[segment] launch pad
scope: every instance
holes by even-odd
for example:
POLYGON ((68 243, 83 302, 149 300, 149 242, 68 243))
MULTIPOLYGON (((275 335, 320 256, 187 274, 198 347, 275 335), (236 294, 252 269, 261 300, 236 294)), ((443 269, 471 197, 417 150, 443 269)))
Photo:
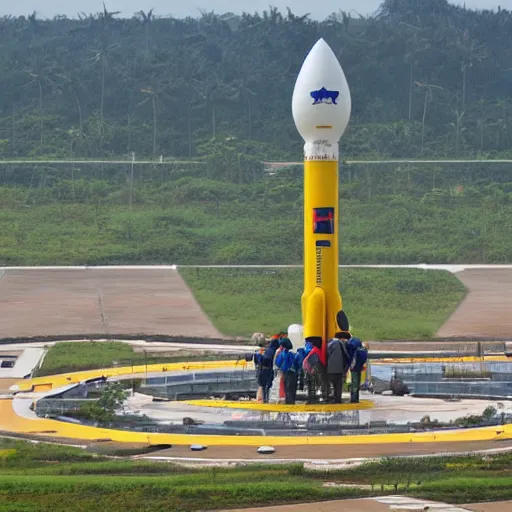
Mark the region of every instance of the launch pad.
MULTIPOLYGON (((149 390, 143 386, 127 402, 119 424, 106 428, 96 427, 93 423, 69 417, 70 411, 83 404, 83 389, 102 376, 109 381, 130 381, 141 379, 155 387, 157 382, 193 382, 207 389, 208 383, 215 382, 232 373, 246 374, 252 370, 252 364, 245 361, 202 362, 151 365, 146 366, 104 369, 58 375, 18 381, 16 395, 0 400, 0 430, 39 439, 77 440, 81 443, 100 439, 104 442, 150 445, 170 445, 169 456, 185 456, 182 447, 198 444, 211 448, 220 447, 240 447, 235 450, 273 445, 279 453, 287 447, 295 447, 297 456, 307 448, 310 458, 316 458, 322 447, 332 446, 330 459, 346 457, 346 449, 354 450, 356 446, 369 453, 368 445, 378 445, 387 453, 393 453, 393 444, 410 453, 412 445, 421 445, 423 451, 436 452, 438 443, 452 446, 450 451, 462 450, 464 446, 512 442, 512 426, 498 422, 487 427, 462 428, 455 423, 448 428, 444 426, 463 416, 482 414, 490 406, 497 405, 493 400, 461 400, 456 402, 440 399, 373 395, 363 392, 360 404, 291 405, 279 404, 259 404, 245 400, 171 400, 148 394, 149 390), (431 417, 432 425, 423 424, 425 415, 431 417)), ((507 417, 512 414, 512 402, 504 402, 501 412, 507 417)), ((224 453, 222 459, 231 454, 224 453)))

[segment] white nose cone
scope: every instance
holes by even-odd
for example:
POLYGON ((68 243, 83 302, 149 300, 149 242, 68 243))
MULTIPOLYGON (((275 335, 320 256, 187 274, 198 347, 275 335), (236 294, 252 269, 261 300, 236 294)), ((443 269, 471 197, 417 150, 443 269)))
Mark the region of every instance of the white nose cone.
POLYGON ((292 112, 295 124, 300 134, 306 143, 311 143, 318 140, 325 140, 331 143, 337 143, 347 127, 351 111, 351 100, 349 88, 343 71, 334 53, 324 40, 320 39, 313 47, 307 56, 302 66, 295 84, 292 100, 292 112))

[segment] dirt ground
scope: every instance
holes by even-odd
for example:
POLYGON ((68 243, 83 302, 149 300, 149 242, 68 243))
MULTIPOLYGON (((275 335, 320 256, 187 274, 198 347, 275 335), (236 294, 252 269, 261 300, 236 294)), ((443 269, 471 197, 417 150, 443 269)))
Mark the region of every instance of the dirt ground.
POLYGON ((474 269, 457 273, 456 275, 467 288, 468 292, 465 298, 445 324, 438 330, 438 336, 443 337, 508 337, 512 338, 512 316, 510 312, 512 308, 512 271, 504 269, 474 269))
POLYGON ((172 270, 88 269, 45 270, 7 270, 0 281, 0 338, 23 336, 71 335, 95 333, 156 334, 168 334, 180 336, 220 338, 219 334, 202 311, 178 272, 172 270))

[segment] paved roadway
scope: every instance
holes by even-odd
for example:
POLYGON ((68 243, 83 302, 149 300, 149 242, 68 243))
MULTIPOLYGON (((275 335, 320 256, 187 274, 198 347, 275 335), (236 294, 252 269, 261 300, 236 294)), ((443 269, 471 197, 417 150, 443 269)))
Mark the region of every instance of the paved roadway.
MULTIPOLYGON (((95 334, 166 334, 178 336, 221 338, 200 307, 177 271, 178 265, 165 265, 149 266, 124 266, 18 267, 0 267, 0 337, 95 334)), ((512 333, 512 316, 508 314, 512 306, 512 265, 415 264, 411 265, 341 265, 342 268, 411 268, 427 270, 443 270, 456 274, 468 289, 468 294, 452 316, 438 331, 439 337, 509 338, 512 333)), ((302 265, 217 265, 182 266, 193 268, 300 268, 302 265)))
POLYGON ((229 512, 311 512, 312 510, 316 512, 391 512, 394 510, 413 510, 420 511, 425 510, 425 506, 429 506, 431 511, 440 512, 505 512, 512 509, 512 501, 472 504, 455 506, 443 503, 426 500, 411 498, 403 496, 387 496, 383 497, 358 499, 341 500, 313 503, 276 506, 256 508, 230 510, 229 512))
POLYGON ((445 322, 438 332, 439 337, 512 337, 512 331, 512 286, 512 271, 508 268, 490 268, 466 269, 456 274, 459 280, 464 284, 468 291, 466 296, 449 319, 445 322))
MULTIPOLYGON (((94 341, 99 343, 106 342, 120 342, 132 346, 135 351, 142 351, 146 350, 149 353, 158 353, 156 352, 170 353, 178 351, 220 352, 228 354, 236 354, 248 351, 255 351, 255 345, 221 344, 215 343, 213 344, 172 342, 165 342, 138 340, 114 339, 108 339, 95 339, 94 341)), ((7 345, 0 345, 0 352, 5 351, 3 347, 9 350, 16 351, 20 351, 29 348, 42 349, 53 346, 58 343, 64 342, 69 343, 83 343, 91 340, 86 339, 72 339, 68 340, 48 341, 42 341, 22 343, 11 343, 7 345)))
POLYGON ((432 511, 441 512, 468 512, 474 509, 442 503, 402 496, 386 496, 384 497, 342 500, 312 503, 276 506, 256 508, 240 509, 231 510, 230 512, 341 512, 391 512, 394 510, 402 512, 415 511, 420 512, 427 509, 427 505, 432 511))
POLYGON ((220 334, 213 326, 196 301, 174 266, 153 268, 147 266, 143 269, 125 268, 81 268, 33 269, 29 272, 19 269, 0 269, 4 273, 0 283, 0 338, 61 335, 78 335, 120 333, 125 334, 168 334, 191 337, 221 338, 220 334))
POLYGON ((480 503, 464 505, 464 507, 471 511, 476 512, 504 512, 512 510, 512 501, 501 501, 503 502, 484 503, 480 503))

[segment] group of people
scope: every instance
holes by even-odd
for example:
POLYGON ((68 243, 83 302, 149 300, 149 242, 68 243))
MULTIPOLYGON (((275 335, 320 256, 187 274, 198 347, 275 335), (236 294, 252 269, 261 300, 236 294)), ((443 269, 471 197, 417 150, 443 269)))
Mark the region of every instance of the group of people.
POLYGON ((284 331, 272 336, 269 343, 262 342, 254 355, 258 388, 257 400, 264 403, 269 403, 271 390, 277 377, 278 383, 278 401, 288 404, 295 404, 297 391, 307 389, 307 400, 309 404, 316 400, 317 389, 321 389, 321 393, 325 402, 330 400, 332 387, 332 399, 334 403, 342 403, 342 392, 348 372, 351 372, 351 386, 350 399, 351 403, 358 403, 361 383, 361 375, 367 362, 367 351, 360 339, 354 337, 348 332, 339 332, 329 341, 326 355, 321 349, 321 340, 307 339, 304 347, 293 353, 293 344, 284 331))

